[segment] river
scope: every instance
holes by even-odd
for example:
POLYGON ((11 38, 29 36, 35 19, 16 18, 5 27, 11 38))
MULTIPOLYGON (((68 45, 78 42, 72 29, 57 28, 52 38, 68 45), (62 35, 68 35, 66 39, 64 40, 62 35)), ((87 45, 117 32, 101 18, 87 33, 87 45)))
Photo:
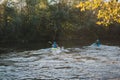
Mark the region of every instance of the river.
POLYGON ((112 46, 102 45, 100 47, 88 46, 84 46, 80 48, 68 48, 57 50, 52 50, 49 48, 44 49, 32 50, 18 52, 14 51, 4 54, 0 54, 0 80, 42 80, 40 79, 49 80, 120 80, 120 47, 116 46, 112 46))

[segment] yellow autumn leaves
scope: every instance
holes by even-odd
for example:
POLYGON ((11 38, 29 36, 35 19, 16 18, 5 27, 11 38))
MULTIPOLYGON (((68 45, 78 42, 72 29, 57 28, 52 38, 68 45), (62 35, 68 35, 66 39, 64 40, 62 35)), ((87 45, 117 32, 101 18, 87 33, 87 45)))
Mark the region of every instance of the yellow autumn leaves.
POLYGON ((97 17, 98 21, 95 23, 99 25, 103 25, 107 26, 113 23, 114 22, 120 23, 120 3, 115 0, 111 0, 107 1, 103 0, 89 0, 85 1, 79 3, 81 4, 77 5, 78 9, 79 7, 81 11, 90 10, 94 11, 97 17))

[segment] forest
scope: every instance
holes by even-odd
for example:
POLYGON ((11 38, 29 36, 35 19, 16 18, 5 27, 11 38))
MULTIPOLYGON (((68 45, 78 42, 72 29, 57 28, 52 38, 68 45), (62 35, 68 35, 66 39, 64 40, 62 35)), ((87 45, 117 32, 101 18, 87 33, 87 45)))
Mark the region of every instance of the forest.
MULTIPOLYGON (((68 44, 72 42, 76 45, 88 45, 95 41, 96 39, 100 39, 103 43, 109 42, 116 43, 118 44, 120 40, 120 26, 119 22, 120 22, 118 14, 120 14, 119 6, 120 4, 116 0, 112 0, 114 1, 108 3, 112 5, 104 5, 104 10, 99 6, 102 3, 98 2, 94 2, 92 8, 87 6, 88 4, 89 6, 91 2, 87 2, 85 3, 86 0, 1 0, 0 5, 0 46, 11 44, 11 45, 20 44, 41 43, 48 44, 46 46, 46 47, 51 46, 48 43, 49 41, 54 42, 52 41, 56 41, 60 44, 58 45, 63 45, 67 42, 68 44), (114 20, 108 15, 112 14, 116 16, 114 20), (111 11, 112 10, 116 10, 117 12, 116 14, 115 11, 111 12, 107 11, 110 6, 111 11), (98 22, 96 21, 101 20, 105 22, 98 22), (94 6, 95 3, 99 4, 94 6), (118 3, 117 6, 116 5, 115 7, 116 3, 118 3), (101 11, 101 13, 97 13, 101 11), (109 13, 104 13, 107 12, 109 13), (103 14, 102 16, 100 15, 103 14), (110 21, 105 21, 108 20, 110 21)), ((97 0, 93 0, 93 1, 97 1, 97 0)), ((102 1, 100 0, 98 0, 98 1, 102 1)))

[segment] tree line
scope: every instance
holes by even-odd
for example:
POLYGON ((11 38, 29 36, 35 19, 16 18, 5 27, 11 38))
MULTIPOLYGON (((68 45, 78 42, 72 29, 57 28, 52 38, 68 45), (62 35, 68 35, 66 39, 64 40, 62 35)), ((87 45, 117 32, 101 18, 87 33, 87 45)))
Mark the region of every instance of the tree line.
POLYGON ((81 40, 94 40, 98 38, 105 39, 109 37, 114 35, 119 36, 120 32, 119 33, 120 28, 118 26, 120 25, 116 23, 112 25, 106 29, 105 27, 100 25, 100 26, 96 24, 97 18, 98 17, 94 16, 93 12, 88 10, 83 12, 79 10, 76 6, 80 2, 83 0, 19 0, 16 2, 11 1, 13 0, 4 0, 4 2, 0 4, 0 41, 1 43, 8 42, 29 43, 27 42, 39 42, 43 41, 45 42, 52 41, 57 40, 55 41, 68 40, 74 40, 72 39, 81 40), (111 26, 115 26, 114 28, 111 26))

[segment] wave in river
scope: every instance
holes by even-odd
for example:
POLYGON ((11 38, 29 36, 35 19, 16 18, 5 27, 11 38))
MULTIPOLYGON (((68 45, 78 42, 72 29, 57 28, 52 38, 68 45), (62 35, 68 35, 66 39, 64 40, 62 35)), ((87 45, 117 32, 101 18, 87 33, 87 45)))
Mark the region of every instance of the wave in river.
POLYGON ((62 48, 56 49, 54 50, 50 48, 44 49, 34 50, 30 51, 18 52, 12 52, 8 54, 1 54, 0 63, 0 80, 27 80, 52 79, 57 80, 55 79, 70 80, 77 80, 81 79, 88 80, 97 80, 116 79, 120 80, 120 47, 114 46, 101 45, 100 47, 89 46, 85 46, 81 48, 65 48, 67 49, 62 48))

